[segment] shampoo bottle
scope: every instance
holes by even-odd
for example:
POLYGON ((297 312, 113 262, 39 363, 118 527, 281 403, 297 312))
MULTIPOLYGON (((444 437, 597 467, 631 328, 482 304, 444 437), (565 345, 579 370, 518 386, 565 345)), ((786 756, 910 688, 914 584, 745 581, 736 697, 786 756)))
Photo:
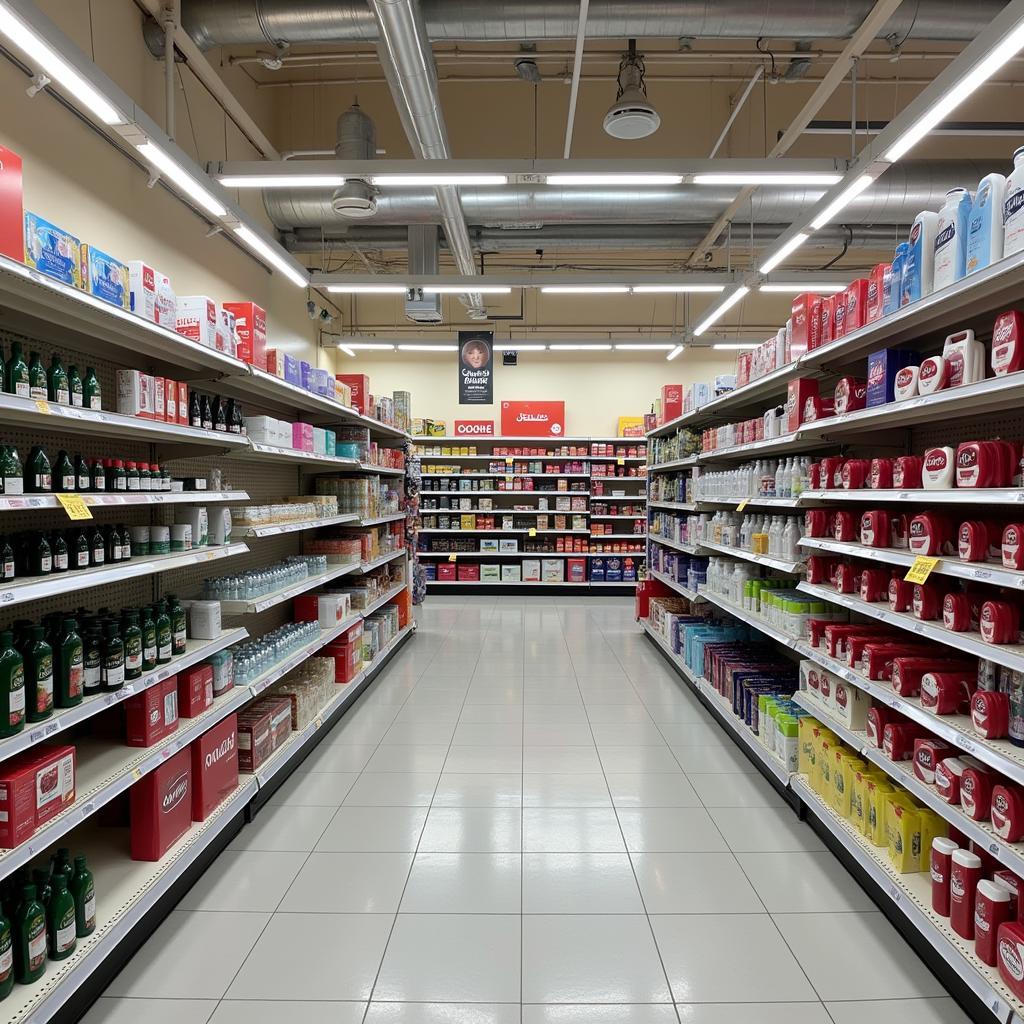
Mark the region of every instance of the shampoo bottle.
POLYGON ((1024 248, 1024 147, 1019 147, 1013 154, 1014 169, 1006 180, 1002 217, 1004 233, 1003 256, 1009 256, 1024 248))
POLYGON ((909 243, 903 242, 896 246, 893 260, 891 266, 891 271, 887 286, 883 276, 883 315, 887 315, 900 308, 903 277, 910 248, 909 243))
POLYGON ((933 286, 935 290, 948 286, 965 276, 967 228, 972 205, 970 194, 964 188, 952 188, 946 194, 946 201, 939 213, 934 246, 934 265, 933 286))
POLYGON ((930 294, 933 290, 935 238, 937 234, 938 214, 931 211, 922 211, 915 219, 909 237, 909 249, 902 279, 901 294, 901 306, 918 300, 930 294))
POLYGON ((1005 175, 994 173, 984 177, 979 183, 969 218, 965 270, 968 275, 986 267, 1003 257, 1003 236, 1002 215, 1006 183, 1005 175))

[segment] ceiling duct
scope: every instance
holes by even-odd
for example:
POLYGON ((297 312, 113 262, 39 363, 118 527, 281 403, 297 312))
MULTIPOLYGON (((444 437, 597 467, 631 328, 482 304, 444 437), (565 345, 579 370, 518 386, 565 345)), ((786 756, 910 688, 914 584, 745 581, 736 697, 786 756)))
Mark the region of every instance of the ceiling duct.
MULTIPOLYGON (((407 230, 408 264, 408 271, 410 275, 436 276, 439 271, 439 242, 437 225, 409 225, 407 230)), ((405 304, 405 312, 408 319, 417 323, 435 324, 442 322, 441 295, 437 294, 424 296, 420 289, 412 289, 407 296, 405 304)))
MULTIPOLYGON (((374 121, 363 112, 357 102, 338 117, 337 124, 335 153, 338 159, 373 160, 376 156, 376 136, 374 121)), ((335 213, 349 219, 364 219, 374 216, 377 207, 376 190, 366 181, 349 179, 332 194, 331 205, 335 213)))
MULTIPOLYGON (((657 38, 740 39, 847 39, 853 34, 874 6, 872 0, 662 0, 590 0, 587 23, 587 39, 657 38)), ((339 43, 376 41, 379 37, 378 19, 363 0, 181 0, 181 23, 199 46, 339 43)), ((434 41, 516 42, 528 40, 574 40, 579 16, 579 0, 421 0, 425 38, 434 41)), ((1006 6, 1002 0, 977 0, 969 4, 954 0, 922 0, 903 4, 879 32, 879 38, 968 41, 1006 6)))

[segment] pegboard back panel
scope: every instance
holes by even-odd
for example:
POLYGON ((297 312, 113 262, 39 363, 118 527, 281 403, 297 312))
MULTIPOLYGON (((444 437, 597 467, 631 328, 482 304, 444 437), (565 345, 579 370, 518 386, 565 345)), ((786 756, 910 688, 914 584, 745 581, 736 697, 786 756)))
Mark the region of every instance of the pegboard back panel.
POLYGON ((1024 411, 1005 410, 1001 412, 971 418, 940 420, 912 428, 913 454, 919 454, 929 447, 945 446, 956 447, 959 443, 983 439, 1003 439, 1013 441, 1024 441, 1024 411))

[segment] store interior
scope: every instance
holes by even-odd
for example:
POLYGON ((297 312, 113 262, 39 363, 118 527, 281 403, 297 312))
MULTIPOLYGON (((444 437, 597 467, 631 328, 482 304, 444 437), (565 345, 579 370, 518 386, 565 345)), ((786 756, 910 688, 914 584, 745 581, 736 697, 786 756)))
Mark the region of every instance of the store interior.
POLYGON ((275 1024, 285 1016, 315 1024, 954 1024, 1024 1023, 1024 521, 1024 129, 1015 101, 1024 79, 1024 0, 865 0, 829 5, 393 0, 0 1, 0 1024, 275 1024))

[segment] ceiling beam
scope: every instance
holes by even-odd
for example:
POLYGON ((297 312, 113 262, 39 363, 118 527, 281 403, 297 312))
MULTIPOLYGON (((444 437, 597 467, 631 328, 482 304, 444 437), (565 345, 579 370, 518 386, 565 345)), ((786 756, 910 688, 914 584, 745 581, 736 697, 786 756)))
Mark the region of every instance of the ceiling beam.
POLYGON ((578 21, 569 104, 563 153, 563 158, 568 160, 571 152, 574 124, 582 65, 586 25, 589 6, 589 0, 580 0, 580 7, 578 21))

